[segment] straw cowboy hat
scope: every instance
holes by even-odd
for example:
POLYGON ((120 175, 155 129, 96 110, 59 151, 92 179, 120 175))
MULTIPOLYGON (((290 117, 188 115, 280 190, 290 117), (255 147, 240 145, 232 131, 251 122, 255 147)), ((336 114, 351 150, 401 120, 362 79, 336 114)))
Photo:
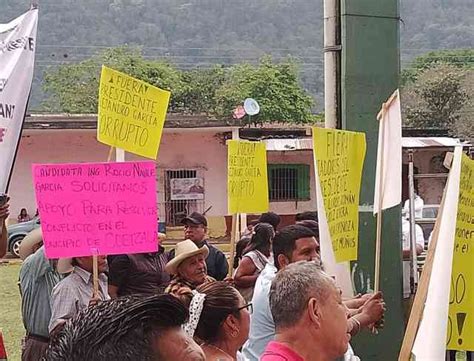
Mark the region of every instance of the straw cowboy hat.
POLYGON ((199 254, 203 254, 206 259, 210 251, 206 245, 200 248, 198 248, 194 242, 188 239, 184 241, 177 243, 175 251, 175 257, 167 263, 164 270, 170 274, 177 274, 177 269, 182 262, 188 258, 199 254))
POLYGON ((30 255, 34 253, 35 249, 39 244, 43 242, 43 238, 41 228, 37 228, 27 234, 23 239, 20 245, 19 251, 19 255, 22 260, 24 260, 30 255))
MULTIPOLYGON (((41 227, 39 227, 28 233, 22 241, 20 245, 19 254, 21 259, 24 260, 30 255, 34 253, 35 248, 43 241, 43 237, 41 227)), ((57 265, 57 271, 60 273, 68 273, 72 272, 73 268, 71 263, 73 259, 59 259, 57 265)))

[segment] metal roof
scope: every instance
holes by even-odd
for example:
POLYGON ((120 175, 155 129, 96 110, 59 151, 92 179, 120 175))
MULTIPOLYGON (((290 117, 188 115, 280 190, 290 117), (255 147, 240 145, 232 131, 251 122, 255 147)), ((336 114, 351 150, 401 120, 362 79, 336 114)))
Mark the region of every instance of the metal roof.
POLYGON ((312 138, 301 138, 299 139, 265 139, 266 147, 267 151, 285 151, 306 150, 312 150, 312 138))
MULTIPOLYGON (((402 148, 417 148, 440 147, 452 147, 461 145, 464 146, 470 146, 470 144, 460 141, 459 139, 446 137, 402 137, 402 148)), ((284 151, 307 150, 312 150, 312 138, 301 138, 297 139, 287 138, 281 139, 265 139, 267 151, 284 151)))
POLYGON ((462 145, 463 146, 471 146, 466 142, 461 142, 459 139, 447 137, 402 137, 402 148, 416 148, 439 147, 453 147, 462 145))

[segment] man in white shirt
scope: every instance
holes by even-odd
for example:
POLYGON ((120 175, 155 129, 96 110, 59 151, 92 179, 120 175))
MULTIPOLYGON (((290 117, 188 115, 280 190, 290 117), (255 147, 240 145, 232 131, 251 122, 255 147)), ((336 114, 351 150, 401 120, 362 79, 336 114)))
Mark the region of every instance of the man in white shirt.
MULTIPOLYGON (((410 288, 410 261, 411 257, 410 236, 410 222, 407 217, 407 213, 404 212, 404 216, 402 219, 402 225, 403 259, 403 288, 404 298, 409 298, 411 293, 410 288)), ((416 256, 420 255, 424 249, 424 237, 422 227, 415 223, 416 256)))

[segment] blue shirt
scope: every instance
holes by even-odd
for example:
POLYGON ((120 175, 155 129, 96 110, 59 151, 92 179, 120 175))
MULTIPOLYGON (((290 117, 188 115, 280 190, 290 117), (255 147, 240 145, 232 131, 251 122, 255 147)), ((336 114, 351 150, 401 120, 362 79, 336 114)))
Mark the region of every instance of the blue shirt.
POLYGON ((56 271, 44 254, 44 247, 42 247, 33 254, 27 257, 23 263, 20 270, 20 288, 22 296, 22 314, 24 326, 27 332, 40 336, 49 337, 48 327, 51 316, 51 308, 50 303, 52 290, 61 279, 61 275, 56 271))
POLYGON ((248 341, 243 345, 243 353, 245 358, 250 361, 258 361, 260 357, 263 353, 268 343, 274 339, 275 335, 275 327, 269 304, 269 294, 272 281, 275 277, 277 270, 273 264, 267 263, 265 267, 257 279, 252 300, 253 308, 253 312, 251 315, 249 337, 248 341))

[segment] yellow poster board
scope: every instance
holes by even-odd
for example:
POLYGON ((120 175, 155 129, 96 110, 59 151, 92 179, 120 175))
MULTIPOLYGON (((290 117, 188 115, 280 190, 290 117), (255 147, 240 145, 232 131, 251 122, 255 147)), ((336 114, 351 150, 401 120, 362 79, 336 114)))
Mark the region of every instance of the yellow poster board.
POLYGON ((315 159, 315 170, 319 175, 325 210, 334 253, 336 262, 343 262, 357 259, 358 255, 359 201, 362 172, 366 150, 366 142, 364 133, 314 127, 312 132, 313 136, 313 152, 315 159))
POLYGON ((244 213, 260 213, 268 211, 269 207, 269 202, 267 170, 266 144, 263 142, 251 142, 247 141, 229 140, 228 145, 228 206, 229 214, 244 213))
POLYGON ((447 336, 448 349, 455 350, 463 350, 474 351, 474 160, 471 160, 467 155, 463 154, 461 162, 461 168, 457 215, 453 259, 453 265, 451 278, 449 314, 447 336))
POLYGON ((101 142, 147 158, 156 159, 160 142, 171 93, 134 78, 128 75, 103 66, 100 80, 99 95, 97 139, 101 142))

